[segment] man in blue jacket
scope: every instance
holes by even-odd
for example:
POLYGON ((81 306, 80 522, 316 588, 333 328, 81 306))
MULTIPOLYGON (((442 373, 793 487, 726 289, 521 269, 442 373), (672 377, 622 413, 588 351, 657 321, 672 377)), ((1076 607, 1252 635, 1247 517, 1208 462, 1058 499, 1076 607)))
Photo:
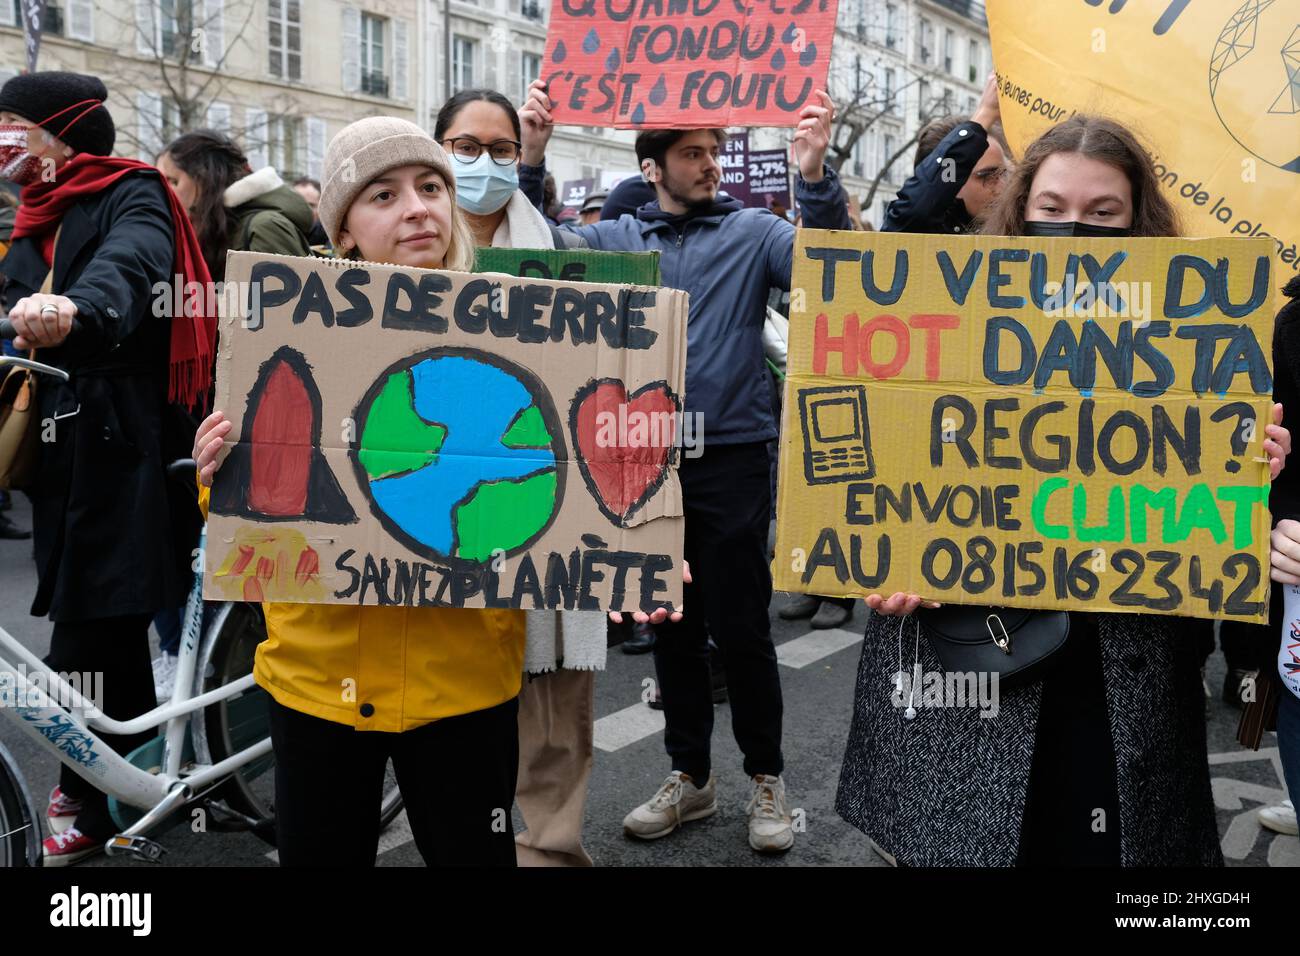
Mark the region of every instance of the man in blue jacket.
MULTIPOLYGON (((734 733, 752 782, 748 825, 750 846, 762 852, 781 852, 794 844, 783 779, 781 687, 768 614, 772 591, 767 545, 771 499, 767 443, 777 436, 761 339, 770 287, 790 289, 795 227, 764 209, 743 208, 739 200, 718 198, 725 129, 643 130, 635 145, 642 174, 654 187, 658 199, 621 218, 570 228, 595 249, 624 252, 659 251, 662 285, 689 292, 685 414, 700 425, 704 454, 682 459, 679 472, 686 511, 685 553, 694 581, 684 589, 685 616, 680 623, 659 625, 654 657, 666 720, 665 742, 673 770, 652 798, 627 814, 624 832, 645 840, 667 835, 684 822, 709 816, 716 811, 716 790, 709 763, 713 713, 708 644, 710 634, 724 657, 734 733)), ((850 229, 844 194, 835 173, 823 164, 830 137, 833 103, 819 90, 816 105, 805 106, 792 140, 799 169, 795 191, 807 228, 850 229)), ((534 203, 541 201, 545 148, 553 129, 545 84, 538 80, 520 114, 524 126, 520 186, 534 203)))

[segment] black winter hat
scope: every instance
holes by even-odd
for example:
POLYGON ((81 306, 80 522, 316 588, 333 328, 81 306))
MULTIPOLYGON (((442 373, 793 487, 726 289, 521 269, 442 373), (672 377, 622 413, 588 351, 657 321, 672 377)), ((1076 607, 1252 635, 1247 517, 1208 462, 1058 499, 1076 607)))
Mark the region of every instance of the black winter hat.
POLYGON ((0 88, 0 110, 14 113, 42 127, 76 151, 97 155, 110 155, 115 141, 115 126, 104 101, 109 93, 99 77, 60 71, 42 71, 13 77, 0 88))
POLYGON ((610 192, 601 208, 601 220, 616 220, 624 214, 635 215, 638 207, 657 200, 657 193, 653 185, 645 182, 640 175, 634 175, 621 180, 610 192))

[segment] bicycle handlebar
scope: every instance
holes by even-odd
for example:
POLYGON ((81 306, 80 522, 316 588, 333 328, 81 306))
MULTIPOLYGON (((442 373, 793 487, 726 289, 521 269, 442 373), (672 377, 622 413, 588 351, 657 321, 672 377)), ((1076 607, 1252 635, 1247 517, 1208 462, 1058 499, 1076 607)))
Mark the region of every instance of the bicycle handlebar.
MULTIPOLYGON (((12 340, 17 337, 17 332, 11 320, 7 316, 0 319, 0 340, 12 340)), ((69 334, 69 336, 76 334, 81 327, 77 319, 73 318, 69 334)))

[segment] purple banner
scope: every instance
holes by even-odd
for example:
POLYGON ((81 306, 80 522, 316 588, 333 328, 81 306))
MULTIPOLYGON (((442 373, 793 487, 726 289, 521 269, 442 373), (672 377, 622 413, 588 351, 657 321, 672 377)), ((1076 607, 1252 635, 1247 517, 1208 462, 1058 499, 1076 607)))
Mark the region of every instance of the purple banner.
POLYGON ((785 150, 750 151, 749 134, 747 130, 731 135, 723 146, 720 162, 722 166, 722 181, 719 188, 749 207, 770 209, 776 203, 787 209, 791 207, 788 162, 785 150))

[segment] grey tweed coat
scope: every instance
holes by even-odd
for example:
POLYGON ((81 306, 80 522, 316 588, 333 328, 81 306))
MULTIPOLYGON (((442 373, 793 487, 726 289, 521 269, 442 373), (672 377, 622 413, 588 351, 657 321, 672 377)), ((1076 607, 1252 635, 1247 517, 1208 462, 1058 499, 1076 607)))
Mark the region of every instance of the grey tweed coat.
MULTIPOLYGON (((1033 755, 1042 683, 1036 682, 1001 692, 997 717, 981 718, 977 707, 920 708, 910 721, 892 701, 898 669, 898 618, 869 614, 855 693, 855 705, 836 802, 837 812, 906 866, 1010 866, 1016 863, 1033 755)), ((1121 861, 1124 866, 1222 865, 1207 763, 1204 700, 1196 642, 1179 633, 1181 619, 1154 615, 1098 614, 1097 618, 1108 710, 1116 754, 1121 833, 1121 861)), ((922 634, 918 652, 925 672, 940 671, 939 662, 922 634)), ((914 621, 908 620, 903 643, 904 670, 913 669, 914 621)))

